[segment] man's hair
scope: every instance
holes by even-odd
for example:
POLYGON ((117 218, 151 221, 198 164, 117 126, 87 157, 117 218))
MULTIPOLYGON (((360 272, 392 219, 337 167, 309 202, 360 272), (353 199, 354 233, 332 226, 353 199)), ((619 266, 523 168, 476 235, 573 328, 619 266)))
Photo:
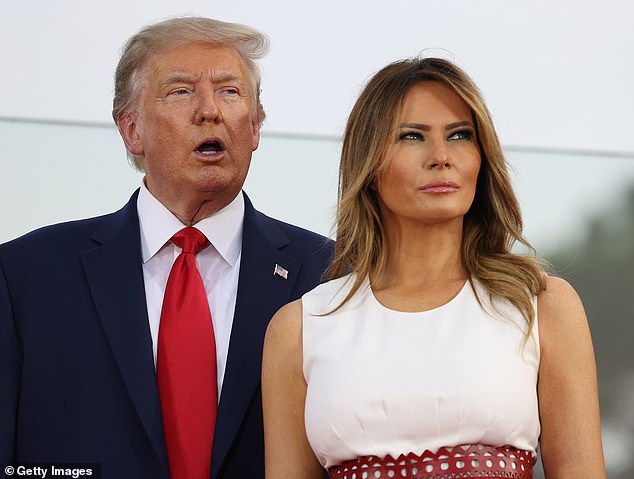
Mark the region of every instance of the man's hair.
MULTIPOLYGON (((116 69, 112 117, 117 124, 120 117, 134 108, 138 99, 145 80, 147 65, 153 56, 171 48, 184 44, 199 42, 233 47, 239 54, 249 73, 252 92, 254 114, 260 124, 265 120, 265 112, 260 100, 260 91, 261 75, 256 60, 261 59, 268 51, 268 38, 260 32, 248 26, 201 17, 179 17, 166 20, 147 26, 129 39, 123 49, 121 57, 116 69)), ((128 152, 129 161, 139 170, 143 172, 143 157, 128 152)))
POLYGON ((394 62, 377 72, 369 81, 354 106, 348 119, 343 142, 339 176, 339 193, 335 258, 328 271, 329 278, 340 277, 349 272, 356 273, 356 280, 347 298, 337 309, 343 305, 359 288, 367 276, 372 277, 383 271, 387 260, 386 240, 376 190, 372 186, 383 165, 382 160, 389 144, 393 142, 405 96, 412 86, 431 81, 445 84, 470 107, 482 160, 474 200, 464 218, 461 251, 462 265, 470 280, 478 279, 491 294, 506 298, 522 312, 529 326, 529 335, 534 321, 533 295, 545 288, 545 281, 542 266, 534 257, 516 254, 510 250, 517 241, 534 253, 533 249, 522 235, 522 220, 518 201, 513 191, 504 155, 490 115, 481 93, 470 77, 456 65, 446 59, 417 57, 394 62))

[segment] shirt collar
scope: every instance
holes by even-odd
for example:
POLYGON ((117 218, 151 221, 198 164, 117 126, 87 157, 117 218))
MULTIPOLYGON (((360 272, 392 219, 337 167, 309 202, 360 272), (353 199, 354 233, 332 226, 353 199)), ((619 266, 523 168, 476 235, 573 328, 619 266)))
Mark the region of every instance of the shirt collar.
MULTIPOLYGON (((140 188, 137 203, 141 237, 142 259, 144 264, 151 259, 162 247, 168 243, 173 235, 185 226, 158 200, 152 195, 143 182, 140 188)), ((202 232, 222 257, 232 266, 236 263, 241 251, 242 229, 245 208, 243 194, 239 193, 230 204, 210 216, 193 225, 202 232)))

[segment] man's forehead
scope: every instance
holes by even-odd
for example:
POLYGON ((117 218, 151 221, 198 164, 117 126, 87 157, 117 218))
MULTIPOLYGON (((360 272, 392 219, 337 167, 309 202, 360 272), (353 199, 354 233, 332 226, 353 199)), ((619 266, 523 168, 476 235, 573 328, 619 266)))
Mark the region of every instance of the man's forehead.
POLYGON ((168 46, 160 50, 153 53, 148 59, 148 63, 170 68, 183 69, 188 69, 202 66, 211 67, 215 66, 241 70, 245 68, 244 62, 237 50, 233 47, 229 45, 205 43, 201 42, 189 42, 168 46))
POLYGON ((159 51, 147 60, 147 73, 160 83, 173 82, 180 78, 182 80, 195 80, 205 76, 217 81, 235 81, 248 82, 249 72, 241 57, 233 47, 220 45, 192 43, 159 51))

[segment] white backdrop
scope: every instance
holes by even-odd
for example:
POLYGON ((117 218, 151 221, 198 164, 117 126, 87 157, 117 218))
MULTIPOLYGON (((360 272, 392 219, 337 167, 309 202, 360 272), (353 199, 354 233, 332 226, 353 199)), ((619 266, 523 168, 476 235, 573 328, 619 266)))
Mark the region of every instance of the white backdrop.
POLYGON ((120 48, 126 39, 143 25, 169 16, 194 14, 250 24, 270 35, 271 53, 264 61, 263 100, 269 116, 265 131, 341 135, 347 114, 359 90, 369 75, 391 60, 423 52, 451 57, 470 73, 482 89, 497 122, 502 142, 511 145, 634 152, 634 136, 629 133, 634 124, 634 61, 630 50, 634 44, 634 3, 627 0, 533 0, 529 2, 502 0, 391 0, 383 2, 372 0, 325 0, 305 2, 294 0, 233 0, 225 2, 195 0, 106 0, 4 0, 0 9, 0 117, 50 118, 110 122, 112 76, 120 48))
MULTIPOLYGON (((187 13, 249 24, 269 34, 272 50, 264 62, 263 101, 268 115, 261 147, 256 153, 247 187, 256 205, 266 213, 328 234, 335 197, 338 141, 348 112, 367 77, 390 61, 422 52, 452 58, 470 73, 486 97, 499 133, 517 172, 517 188, 525 214, 527 236, 540 248, 571 237, 582 240, 587 220, 619 208, 619 199, 634 180, 634 25, 634 3, 629 0, 406 0, 324 0, 305 2, 298 0, 178 0, 0 0, 0 243, 41 225, 111 211, 120 207, 141 179, 126 163, 124 150, 114 128, 77 126, 83 122, 111 125, 112 78, 120 49, 127 38, 149 22, 187 13), (292 140, 293 135, 326 135, 330 141, 316 139, 292 140), (76 126, 50 125, 48 120, 78 122, 76 126), (2 121, 13 118, 47 120, 35 123, 2 121)), ((606 456, 614 471, 631 463, 632 434, 623 418, 614 418, 605 432, 606 456)))
POLYGON ((0 166, 1 242, 42 224, 108 212, 119 207, 140 180, 126 163, 123 147, 113 129, 81 127, 82 122, 111 126, 112 76, 125 40, 147 23, 181 14, 204 15, 253 25, 269 35, 272 49, 263 62, 263 101, 268 114, 260 149, 256 152, 247 187, 257 205, 269 214, 328 234, 335 200, 338 145, 347 114, 368 76, 391 60, 421 53, 453 58, 473 76, 487 99, 506 151, 518 151, 518 147, 549 150, 545 156, 510 155, 518 172, 518 189, 526 217, 527 235, 539 245, 551 243, 553 228, 560 227, 567 235, 581 235, 586 219, 600 204, 621 193, 630 181, 634 155, 634 59, 630 51, 634 43, 634 3, 627 0, 535 0, 527 3, 504 0, 406 1, 375 2, 371 0, 303 2, 279 0, 226 2, 181 0, 177 6, 166 0, 58 0, 4 1, 0 7, 0 119, 43 119, 44 124, 0 129, 0 166), (45 127, 49 120, 78 122, 73 128, 45 127), (283 135, 289 142, 273 141, 283 135), (322 135, 331 141, 314 140, 322 135))

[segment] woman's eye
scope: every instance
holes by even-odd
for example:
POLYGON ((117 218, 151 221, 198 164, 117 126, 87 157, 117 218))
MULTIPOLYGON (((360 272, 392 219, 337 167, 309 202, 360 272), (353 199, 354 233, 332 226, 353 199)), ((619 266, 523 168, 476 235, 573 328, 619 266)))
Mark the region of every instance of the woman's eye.
POLYGON ((450 135, 448 139, 451 140, 471 140, 473 136, 472 132, 468 130, 461 130, 463 131, 458 131, 450 135))
POLYGON ((414 132, 405 132, 400 135, 399 139, 402 140, 415 140, 420 141, 424 139, 422 135, 420 133, 414 132))

